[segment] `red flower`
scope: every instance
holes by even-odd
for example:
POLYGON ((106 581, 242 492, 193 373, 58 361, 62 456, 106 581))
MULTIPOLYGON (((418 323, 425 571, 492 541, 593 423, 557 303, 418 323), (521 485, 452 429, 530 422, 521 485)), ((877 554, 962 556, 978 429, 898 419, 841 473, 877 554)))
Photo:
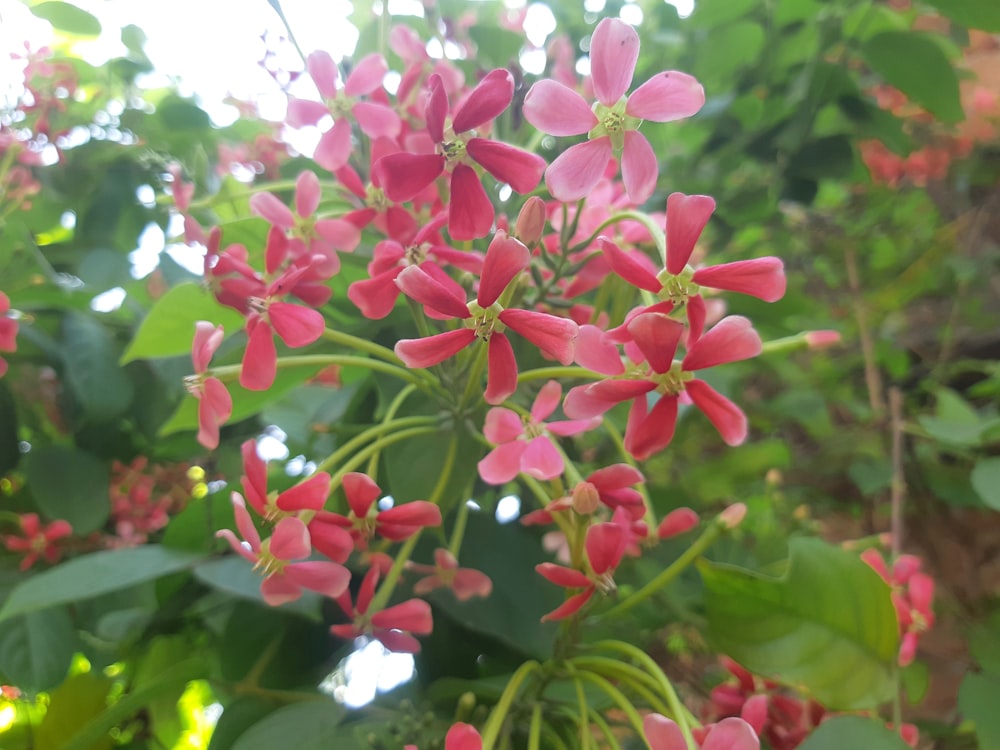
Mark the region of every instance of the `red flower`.
POLYGON ((450 169, 449 231, 455 240, 469 240, 486 236, 492 227, 495 215, 492 203, 471 163, 477 163, 501 182, 509 184, 514 191, 523 194, 534 190, 541 178, 546 162, 539 156, 503 143, 476 136, 475 129, 498 117, 512 101, 514 90, 514 78, 508 70, 492 70, 467 96, 448 123, 449 103, 443 80, 437 73, 430 77, 425 115, 428 131, 439 152, 435 154, 419 154, 401 153, 384 156, 375 166, 387 197, 398 202, 410 200, 446 170, 450 169))
POLYGON ((446 276, 434 277, 419 266, 410 266, 400 273, 395 282, 409 297, 440 313, 440 317, 466 320, 465 327, 421 339, 403 339, 396 344, 395 352, 410 368, 426 368, 448 359, 477 339, 488 344, 488 377, 485 398, 489 404, 499 404, 515 392, 517 383, 517 365, 510 342, 503 331, 508 327, 525 337, 550 356, 565 364, 572 362, 578 326, 573 321, 544 313, 525 310, 503 308, 498 301, 505 289, 529 264, 530 252, 522 243, 499 229, 487 250, 476 300, 467 303, 463 288, 446 276))
POLYGON ((465 601, 475 597, 488 597, 492 589, 492 580, 483 572, 468 568, 460 568, 456 559, 447 549, 439 548, 434 551, 435 566, 415 564, 411 562, 407 564, 407 570, 427 575, 414 584, 413 591, 419 595, 424 595, 438 588, 450 588, 458 601, 465 601))
POLYGON ((198 401, 198 419, 199 427, 197 437, 199 443, 209 450, 213 450, 218 447, 220 426, 228 420, 232 413, 232 399, 224 384, 216 378, 208 375, 208 366, 212 357, 224 339, 224 330, 222 326, 214 326, 208 321, 198 321, 192 345, 192 358, 195 374, 184 380, 188 390, 198 401))
MULTIPOLYGON (((9 315, 10 307, 10 302, 8 296, 0 290, 0 352, 12 352, 16 351, 16 335, 18 331, 19 323, 9 315)), ((0 378, 7 372, 8 365, 5 359, 0 356, 0 378)))
POLYGON ((22 571, 31 568, 40 556, 50 563, 56 563, 62 554, 56 541, 72 534, 72 528, 66 520, 57 520, 43 526, 37 514, 25 513, 20 516, 21 536, 13 535, 3 535, 0 539, 9 551, 26 553, 19 566, 22 571))

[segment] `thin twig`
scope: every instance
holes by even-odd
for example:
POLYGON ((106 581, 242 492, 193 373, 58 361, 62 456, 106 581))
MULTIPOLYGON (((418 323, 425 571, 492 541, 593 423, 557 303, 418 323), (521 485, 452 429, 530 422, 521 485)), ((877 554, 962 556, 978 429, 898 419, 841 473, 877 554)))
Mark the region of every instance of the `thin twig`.
POLYGON ((894 561, 901 553, 904 527, 903 518, 903 505, 905 497, 906 487, 905 476, 903 468, 903 450, 904 430, 902 410, 903 406, 903 398, 901 390, 894 386, 889 389, 889 404, 891 424, 892 446, 891 454, 892 466, 891 495, 891 554, 894 561))

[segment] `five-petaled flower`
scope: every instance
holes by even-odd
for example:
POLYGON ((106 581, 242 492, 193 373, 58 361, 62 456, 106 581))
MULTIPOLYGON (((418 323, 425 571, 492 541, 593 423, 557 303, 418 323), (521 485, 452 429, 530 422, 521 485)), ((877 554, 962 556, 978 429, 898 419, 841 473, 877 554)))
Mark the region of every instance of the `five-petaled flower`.
POLYGON ((691 76, 677 71, 665 71, 657 74, 626 97, 639 55, 639 38, 636 30, 619 19, 605 18, 597 25, 591 39, 590 55, 591 77, 597 101, 592 108, 579 93, 553 80, 543 80, 534 84, 524 100, 524 117, 538 129, 551 135, 568 136, 587 134, 590 140, 570 147, 555 159, 545 173, 546 186, 554 197, 563 202, 575 201, 585 197, 604 175, 610 159, 620 153, 623 180, 631 202, 644 203, 654 191, 658 175, 657 158, 648 140, 637 130, 642 121, 667 122, 692 116, 700 110, 705 100, 703 87, 691 76))
POLYGON ((210 451, 218 447, 220 426, 228 420, 232 413, 233 404, 232 399, 225 385, 217 378, 209 374, 208 366, 212 357, 224 339, 224 326, 214 326, 208 321, 197 321, 192 347, 192 358, 195 374, 185 379, 185 384, 188 390, 198 401, 198 442, 210 451))
POLYGON ((420 644, 412 634, 426 635, 433 631, 433 621, 430 605, 421 599, 411 599, 369 614, 370 608, 380 576, 379 567, 371 566, 363 579, 357 594, 356 603, 352 604, 349 591, 344 591, 336 600, 344 613, 351 619, 350 623, 330 626, 331 633, 341 638, 350 639, 365 635, 369 635, 380 641, 386 648, 394 652, 417 653, 421 650, 420 644))
POLYGON ((9 551, 24 553, 25 555, 19 566, 22 571, 31 568, 40 557, 51 563, 57 562, 62 554, 57 541, 72 534, 72 526, 66 520, 57 520, 43 526, 36 513, 23 513, 19 519, 21 535, 0 535, 0 540, 9 551))
POLYGON ((406 570, 425 575, 413 585, 413 593, 423 596, 438 588, 450 588, 457 600, 464 601, 476 597, 488 597, 492 590, 492 581, 486 574, 478 570, 459 567, 457 560, 449 550, 440 547, 434 551, 435 566, 407 562, 406 570))
MULTIPOLYGON (((703 735, 699 743, 700 750, 759 750, 760 742, 752 726, 741 718, 729 717, 705 728, 697 734, 703 735)), ((680 728, 674 721, 659 714, 650 714, 645 717, 643 724, 645 737, 651 750, 687 750, 688 745, 680 728)))

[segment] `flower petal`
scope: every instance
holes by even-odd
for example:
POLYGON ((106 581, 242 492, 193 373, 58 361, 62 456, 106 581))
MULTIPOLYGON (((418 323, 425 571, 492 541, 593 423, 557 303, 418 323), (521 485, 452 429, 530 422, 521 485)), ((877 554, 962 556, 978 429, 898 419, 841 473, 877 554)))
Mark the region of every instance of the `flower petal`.
POLYGON ((331 598, 336 598, 346 591, 350 582, 351 575, 347 568, 335 562, 321 561, 307 561, 288 565, 284 570, 286 577, 297 585, 331 598))
POLYGON ((540 435, 529 441, 521 459, 521 470, 526 474, 540 480, 549 480, 561 475, 565 467, 561 454, 557 451, 550 438, 546 435, 540 435))
POLYGON ((728 399, 720 394, 703 381, 695 379, 688 381, 685 385, 685 390, 697 407, 706 415, 719 432, 725 442, 729 445, 733 446, 742 444, 746 438, 748 430, 746 416, 738 406, 728 399))
POLYGON ((483 430, 485 438, 495 445, 511 442, 524 434, 524 425, 519 415, 511 410, 501 407, 493 407, 487 413, 483 430))
POLYGON ((293 348, 305 346, 314 342, 319 339, 325 329, 325 322, 321 313, 313 309, 290 303, 278 302, 272 302, 268 308, 268 316, 275 331, 286 345, 293 348))
POLYGON ((308 557, 311 552, 310 538, 306 525, 297 517, 286 516, 278 521, 269 542, 269 552, 280 560, 294 560, 308 557))
POLYGON ((269 606, 276 607, 295 601, 301 597, 301 587, 287 576, 281 573, 266 577, 261 583, 260 589, 263 599, 269 606))
POLYGON ((693 371, 759 356, 762 349, 762 343, 759 334, 754 330, 750 321, 742 316, 727 316, 692 344, 683 360, 683 370, 693 371))
POLYGON ((625 528, 617 523, 608 522, 592 525, 587 531, 585 543, 588 558, 594 571, 598 575, 603 575, 615 569, 621 560, 628 542, 625 528))
POLYGON ((536 571, 550 582, 556 585, 568 588, 586 588, 592 584, 585 574, 580 571, 551 563, 541 563, 535 566, 536 571))
POLYGON ((571 320, 546 313, 515 309, 506 309, 497 318, 510 328, 540 348, 543 353, 553 357, 563 365, 568 365, 573 361, 575 350, 575 343, 579 328, 576 323, 571 320))
POLYGON ((662 395, 647 415, 645 408, 645 402, 637 399, 630 412, 625 439, 625 447, 637 460, 645 460, 667 446, 673 438, 676 426, 678 407, 678 400, 677 396, 662 395))
POLYGON ((556 136, 570 136, 581 135, 590 131, 598 124, 598 119, 588 104, 578 92, 554 80, 544 79, 532 85, 525 98, 523 106, 523 113, 526 120, 541 132, 556 136))
POLYGON ((668 196, 666 225, 667 247, 667 269, 670 274, 679 275, 687 264, 697 241, 708 222, 716 206, 714 199, 703 195, 687 195, 680 193, 674 193, 668 196))
POLYGON ((456 133, 462 133, 475 128, 500 115, 512 101, 514 90, 514 82, 512 74, 505 69, 495 69, 485 76, 482 80, 465 99, 453 118, 453 128, 456 133))
POLYGON ((687 744, 679 727, 674 721, 659 714, 648 714, 643 721, 644 735, 651 750, 687 750, 687 744))
POLYGON ((530 193, 539 185, 547 163, 541 156, 501 142, 482 138, 471 138, 467 144, 467 154, 500 182, 509 184, 514 191, 520 194, 530 193))
POLYGON ((562 202, 573 202, 585 197, 591 192, 603 176, 612 157, 612 146, 609 136, 603 136, 570 147, 556 158, 549 166, 545 174, 545 183, 553 197, 562 202))
POLYGON ((448 316, 458 318, 469 318, 470 314, 465 300, 457 295, 457 291, 443 284, 419 266, 408 266, 397 275, 395 283, 407 296, 448 316))
POLYGON ((437 364, 454 355, 459 351, 473 342, 476 338, 474 330, 469 328, 463 328, 420 339, 405 339, 398 342, 394 348, 394 352, 409 368, 425 368, 437 364))
POLYGON ((631 255, 624 252, 612 241, 606 237, 602 236, 597 239, 600 247, 613 271, 634 286, 640 289, 654 293, 658 293, 663 287, 660 281, 644 265, 631 255))
POLYGON ((667 122, 692 116, 700 110, 705 101, 705 94, 702 86, 693 76, 679 71, 665 71, 655 75, 636 89, 629 97, 626 107, 626 114, 640 119, 658 122, 667 122))
POLYGON ((449 206, 449 233, 454 240, 463 241, 486 237, 493 225, 495 215, 493 206, 475 170, 464 164, 459 164, 454 167, 451 178, 451 198, 449 206))
POLYGON ((321 190, 319 180, 315 173, 309 170, 303 170, 296 181, 295 197, 296 213, 301 217, 311 217, 318 207, 321 196, 321 190))
POLYGON ((336 65, 329 53, 325 51, 319 50, 311 53, 306 60, 307 71, 320 92, 321 96, 327 99, 333 99, 338 93, 338 73, 336 65))
POLYGON ((351 110, 362 132, 371 139, 384 138, 397 138, 402 130, 402 123, 397 113, 388 106, 377 102, 357 102, 351 110))
POLYGON ((213 355, 224 339, 224 330, 222 325, 216 326, 207 321, 197 321, 192 346, 192 360, 195 372, 199 374, 206 371, 213 355))
POLYGON ((638 35, 634 28, 619 19, 605 18, 597 26, 592 36, 590 53, 591 75, 595 96, 603 104, 611 108, 626 93, 631 83, 638 57, 640 44, 638 35))
POLYGON ((760 741, 749 724, 741 718, 733 717, 723 719, 712 727, 702 745, 702 750, 760 750, 760 741))
POLYGON ((291 210, 276 196, 267 192, 260 192, 250 197, 250 208, 252 213, 263 218, 275 226, 285 229, 291 229, 295 223, 295 217, 291 210))
POLYGON ((285 511, 295 511, 308 510, 317 511, 322 509, 329 495, 331 476, 325 472, 319 472, 302 482, 279 494, 276 504, 279 509, 285 511))
POLYGON ((477 299, 477 303, 484 308, 490 307, 497 300, 512 280, 527 267, 530 261, 530 252, 526 246, 515 238, 509 236, 502 230, 497 230, 484 258, 477 299))
POLYGON ((582 608, 593 595, 595 590, 592 586, 569 598, 558 607, 545 615, 541 618, 541 622, 556 621, 564 619, 574 614, 582 608))
POLYGON ((617 346, 607 338, 606 332, 596 326, 587 324, 580 326, 575 353, 575 360, 577 364, 605 375, 616 375, 623 374, 625 370, 617 346))
POLYGON ((627 326, 627 330, 654 371, 661 374, 670 371, 679 342, 685 331, 683 324, 660 313, 642 313, 631 320, 627 326))
POLYGON ((339 118, 334 123, 333 127, 322 135, 318 143, 313 156, 316 163, 332 172, 341 168, 347 164, 351 153, 351 123, 345 118, 339 118))
POLYGON ((443 171, 445 164, 445 158, 437 154, 394 153, 380 158, 373 167, 373 172, 378 179, 386 196, 394 202, 400 203, 409 201, 435 180, 443 171))
POLYGON ((431 633, 433 629, 433 623, 430 605, 421 599, 412 599, 380 611, 371 616, 371 621, 374 627, 396 629, 423 635, 431 633))
POLYGON ((350 97, 355 97, 370 94, 382 86, 383 80, 388 70, 387 62, 381 54, 371 53, 357 62, 354 68, 348 76, 344 86, 344 93, 350 97))
POLYGON ((630 201, 636 205, 640 205, 650 198, 655 188, 658 175, 658 163, 656 155, 647 139, 638 130, 626 130, 624 134, 624 145, 621 164, 623 181, 630 201))
POLYGON ((554 412, 559 405, 562 398, 562 388, 559 382, 554 380, 550 380, 542 387, 536 397, 531 409, 530 416, 532 421, 536 423, 542 422, 554 412))
POLYGON ((696 283, 709 288, 748 294, 768 302, 774 302, 782 298, 786 290, 786 281, 782 261, 775 257, 766 257, 723 264, 696 270, 692 280, 696 283))
POLYGON ((494 332, 490 338, 488 345, 488 375, 484 398, 488 404, 495 405, 502 403, 516 391, 517 385, 517 364, 513 349, 507 336, 501 333, 494 332))
POLYGON ((240 385, 248 390, 262 391, 268 389, 273 384, 276 374, 277 354, 270 325, 266 321, 258 320, 251 329, 247 346, 243 356, 240 377, 240 385))
POLYGON ((511 442, 503 443, 497 446, 478 462, 477 467, 481 478, 490 485, 502 485, 516 478, 521 470, 521 458, 528 444, 522 441, 515 440, 511 442))
POLYGON ((655 384, 645 380, 610 380, 571 388, 564 402, 563 409, 567 416, 573 419, 582 419, 599 416, 620 402, 641 396, 655 389, 655 384))

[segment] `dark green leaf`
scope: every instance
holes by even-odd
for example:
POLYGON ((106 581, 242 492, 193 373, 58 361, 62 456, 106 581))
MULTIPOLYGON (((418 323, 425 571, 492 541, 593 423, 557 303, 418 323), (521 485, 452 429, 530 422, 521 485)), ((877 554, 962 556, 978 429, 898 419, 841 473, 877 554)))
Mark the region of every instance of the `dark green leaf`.
POLYGON ((978 460, 972 470, 971 479, 972 485, 987 506, 995 510, 1000 510, 1000 457, 991 457, 978 460))
POLYGON ((201 556, 151 545, 127 549, 102 551, 75 558, 31 577, 14 588, 0 612, 0 621, 22 614, 36 611, 117 590, 190 568, 199 560, 201 556))
POLYGON ((61 607, 23 615, 3 624, 0 628, 0 671, 9 682, 32 692, 49 690, 63 682, 77 647, 76 635, 72 621, 66 609, 61 607))
POLYGON ((107 329, 90 316, 74 313, 66 316, 63 321, 62 350, 66 381, 72 389, 85 413, 97 421, 109 420, 122 414, 131 403, 133 392, 132 383, 117 363, 119 352, 107 329))
POLYGON ((960 99, 958 79, 954 69, 940 46, 925 34, 906 31, 887 31, 878 34, 866 41, 862 48, 862 54, 868 65, 888 83, 894 86, 945 123, 951 124, 963 120, 964 113, 960 99))
POLYGON ((850 175, 854 161, 854 153, 848 136, 837 135, 821 138, 805 144, 798 152, 791 156, 788 167, 788 173, 799 178, 818 180, 829 178, 844 178, 850 175))
POLYGON ((39 508, 51 519, 63 519, 69 522, 77 535, 83 536, 99 529, 108 518, 110 509, 108 469, 100 460, 88 453, 63 446, 51 445, 42 445, 34 448, 26 457, 26 475, 32 494, 39 508))
POLYGON ((892 669, 898 649, 898 628, 888 585, 855 555, 815 539, 800 538, 791 540, 789 566, 782 578, 770 578, 726 565, 704 563, 699 566, 707 588, 706 599, 710 638, 722 653, 726 653, 754 672, 806 688, 818 700, 833 709, 850 710, 876 707, 893 693, 892 669))
POLYGON ((31 13, 38 17, 50 22, 55 29, 78 36, 99 36, 101 32, 101 25, 97 18, 72 4, 55 0, 34 5, 30 9, 31 13))
POLYGON ((162 100, 157 107, 157 112, 166 128, 172 131, 195 131, 208 129, 210 125, 210 119, 207 113, 189 100, 176 96, 171 95, 162 100))
POLYGON ((213 731, 208 750, 231 750, 238 738, 248 730, 251 726, 265 717, 274 709, 274 704, 257 697, 249 696, 239 698, 230 704, 226 706, 213 731))
POLYGON ((240 736, 233 746, 233 750, 273 750, 277 747, 294 748, 298 750, 328 750, 336 745, 335 741, 344 731, 339 727, 347 710, 331 698, 320 697, 316 700, 287 706, 271 713, 240 736))
POLYGON ((190 353, 195 330, 195 323, 202 320, 223 325, 227 333, 232 333, 243 328, 243 316, 230 308, 220 305, 211 294, 197 284, 185 283, 174 287, 156 302, 144 319, 122 358, 122 364, 135 359, 175 356, 190 353))
POLYGON ((18 433, 18 420, 14 400, 12 395, 4 382, 0 380, 0 476, 3 476, 16 467, 20 460, 20 455, 18 433))
POLYGON ((997 710, 997 697, 1000 693, 1000 676, 989 673, 982 674, 967 674, 961 684, 958 697, 958 707, 966 719, 974 722, 980 750, 1000 747, 1000 714, 997 710))
POLYGON ((878 719, 856 716, 836 716, 826 720, 799 746, 799 750, 844 750, 848 748, 862 750, 907 750, 908 746, 897 733, 886 727, 884 722, 878 719))
POLYGON ((995 33, 1000 33, 1000 4, 993 0, 926 0, 942 14, 971 30, 975 29, 995 33))

